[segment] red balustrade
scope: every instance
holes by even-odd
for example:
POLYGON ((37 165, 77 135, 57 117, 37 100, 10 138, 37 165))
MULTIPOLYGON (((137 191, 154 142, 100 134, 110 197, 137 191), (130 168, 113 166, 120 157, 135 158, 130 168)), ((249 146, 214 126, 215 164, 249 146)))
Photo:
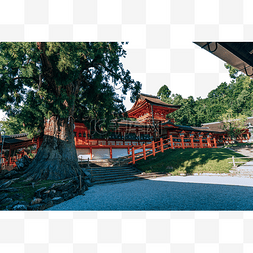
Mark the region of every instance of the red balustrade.
POLYGON ((145 144, 141 145, 138 147, 132 147, 132 152, 130 156, 133 160, 128 163, 131 164, 135 164, 135 162, 142 159, 146 160, 146 157, 150 156, 154 156, 158 153, 168 149, 183 148, 183 149, 188 148, 210 148, 214 147, 217 148, 217 143, 215 138, 210 136, 203 140, 202 137, 203 136, 195 138, 193 135, 188 138, 184 138, 184 136, 174 137, 171 134, 170 137, 165 139, 160 138, 160 140, 155 142, 153 140, 151 144, 145 144), (138 152, 135 151, 138 150, 142 150, 138 152))

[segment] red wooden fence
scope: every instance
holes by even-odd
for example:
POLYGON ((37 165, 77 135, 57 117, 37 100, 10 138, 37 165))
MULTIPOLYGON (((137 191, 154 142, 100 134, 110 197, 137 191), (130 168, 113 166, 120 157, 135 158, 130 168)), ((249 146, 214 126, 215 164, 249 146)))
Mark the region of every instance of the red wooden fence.
POLYGON ((169 149, 184 148, 182 149, 189 148, 210 148, 214 147, 217 148, 217 146, 216 139, 209 136, 205 139, 200 138, 196 138, 192 136, 189 138, 184 138, 184 136, 177 137, 173 137, 171 134, 170 137, 166 139, 164 139, 160 138, 160 140, 155 142, 153 140, 151 144, 145 144, 141 145, 138 147, 132 147, 132 154, 128 157, 132 157, 132 161, 129 162, 129 164, 134 164, 137 162, 136 161, 144 159, 145 161, 148 156, 154 156, 158 153, 161 152, 165 152, 163 151, 169 149), (141 150, 137 153, 136 150, 141 150))

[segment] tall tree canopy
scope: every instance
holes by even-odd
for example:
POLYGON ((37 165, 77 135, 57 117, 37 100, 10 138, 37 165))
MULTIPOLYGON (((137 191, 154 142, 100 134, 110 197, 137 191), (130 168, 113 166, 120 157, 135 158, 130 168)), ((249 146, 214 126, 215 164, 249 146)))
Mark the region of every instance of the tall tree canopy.
POLYGON ((130 71, 123 68, 120 58, 126 56, 126 52, 123 48, 123 44, 102 42, 92 43, 70 43, 48 42, 28 43, 0 43, 0 108, 7 112, 7 116, 14 117, 27 129, 34 134, 44 130, 44 136, 42 145, 28 170, 27 175, 34 179, 62 179, 81 173, 78 166, 73 134, 74 120, 100 119, 104 119, 105 126, 107 126, 115 113, 122 115, 124 107, 115 91, 115 87, 120 88, 124 94, 131 90, 131 100, 134 101, 141 88, 141 84, 133 80, 130 75, 130 71))
POLYGON ((171 94, 167 86, 162 86, 156 95, 160 96, 162 101, 177 105, 181 105, 180 109, 167 116, 175 119, 175 123, 179 125, 197 126, 201 126, 201 123, 205 123, 214 122, 222 120, 221 116, 227 114, 228 110, 231 118, 239 118, 243 115, 250 118, 253 114, 252 107, 253 109, 253 80, 240 72, 231 66, 226 64, 225 66, 228 70, 229 74, 232 79, 230 83, 223 82, 215 89, 209 92, 207 98, 203 99, 198 97, 195 101, 192 96, 185 98, 178 94, 171 94))

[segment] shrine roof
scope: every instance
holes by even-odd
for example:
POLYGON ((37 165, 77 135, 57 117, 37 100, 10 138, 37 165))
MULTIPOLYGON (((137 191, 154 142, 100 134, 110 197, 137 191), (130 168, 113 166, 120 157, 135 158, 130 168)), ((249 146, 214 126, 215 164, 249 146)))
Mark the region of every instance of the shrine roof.
POLYGON ((2 143, 3 139, 4 141, 3 149, 16 149, 23 148, 29 146, 31 146, 35 144, 32 139, 30 139, 26 136, 29 135, 25 133, 23 134, 8 135, 2 136, 2 141, 0 139, 0 145, 2 145, 2 143))
POLYGON ((163 106, 168 107, 180 108, 181 106, 182 105, 177 105, 169 104, 165 102, 161 101, 161 99, 159 97, 151 95, 149 95, 141 93, 140 95, 140 99, 144 101, 145 100, 151 103, 163 106))
MULTIPOLYGON (((203 123, 202 126, 206 127, 210 130, 218 130, 223 129, 224 125, 224 123, 222 122, 212 122, 208 123, 203 123)), ((248 117, 245 123, 245 128, 246 128, 250 125, 248 124, 253 125, 253 117, 248 117)))
MULTIPOLYGON (((6 135, 2 135, 2 141, 4 138, 4 143, 7 144, 7 143, 10 144, 18 143, 26 141, 30 141, 32 139, 27 138, 28 133, 27 135, 27 133, 22 133, 22 134, 6 135)), ((1 140, 0 143, 2 143, 1 140)))
POLYGON ((139 108, 145 104, 145 103, 149 103, 153 105, 164 107, 176 109, 178 109, 182 106, 181 105, 177 105, 169 104, 160 100, 160 98, 156 96, 150 95, 145 94, 141 93, 138 100, 137 100, 133 106, 128 112, 131 112, 139 108), (141 104, 139 100, 143 101, 141 102, 141 104))
POLYGON ((196 127, 190 126, 174 125, 177 127, 181 130, 191 131, 204 132, 219 133, 225 133, 225 130, 218 129, 212 130, 214 129, 210 129, 206 127, 196 127))

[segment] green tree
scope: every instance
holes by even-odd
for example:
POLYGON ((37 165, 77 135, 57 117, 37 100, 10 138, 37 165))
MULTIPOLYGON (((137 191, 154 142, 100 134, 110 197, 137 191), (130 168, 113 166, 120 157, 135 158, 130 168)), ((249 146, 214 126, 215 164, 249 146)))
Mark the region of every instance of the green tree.
POLYGON ((0 108, 7 112, 8 117, 14 117, 25 124, 25 129, 35 134, 40 131, 44 131, 43 142, 35 158, 29 167, 26 175, 32 179, 62 179, 74 176, 82 173, 78 165, 73 132, 75 119, 83 121, 93 119, 104 119, 103 126, 107 128, 110 120, 116 114, 121 116, 125 109, 115 91, 115 87, 120 88, 125 95, 130 89, 132 102, 136 99, 142 84, 133 80, 130 75, 130 71, 124 69, 120 57, 126 57, 126 52, 123 48, 123 44, 102 42, 92 43, 60 43, 56 42, 20 43, 2 43, 0 45, 0 108))
POLYGON ((172 100, 170 96, 171 95, 171 91, 169 89, 167 85, 163 85, 159 90, 157 93, 157 96, 160 97, 160 98, 163 102, 170 103, 172 102, 172 100))
POLYGON ((3 126, 2 128, 5 129, 5 134, 7 135, 11 135, 19 133, 25 133, 25 132, 23 124, 19 121, 18 120, 18 119, 14 117, 11 117, 5 120, 1 121, 0 122, 3 126))
POLYGON ((245 125, 247 118, 247 116, 243 115, 239 115, 235 117, 233 117, 233 112, 231 108, 229 109, 228 109, 226 113, 225 113, 221 116, 221 120, 223 123, 223 129, 226 130, 228 136, 232 138, 230 139, 236 140, 238 136, 244 133, 245 125))

